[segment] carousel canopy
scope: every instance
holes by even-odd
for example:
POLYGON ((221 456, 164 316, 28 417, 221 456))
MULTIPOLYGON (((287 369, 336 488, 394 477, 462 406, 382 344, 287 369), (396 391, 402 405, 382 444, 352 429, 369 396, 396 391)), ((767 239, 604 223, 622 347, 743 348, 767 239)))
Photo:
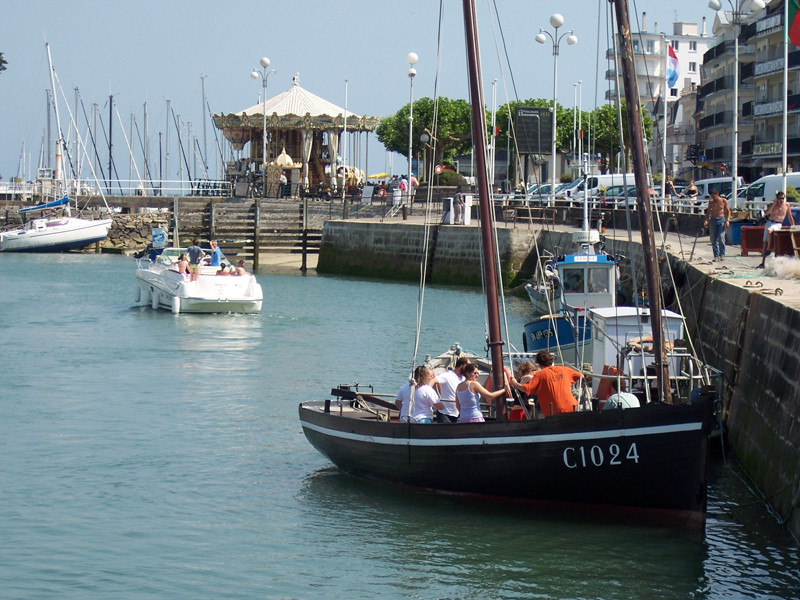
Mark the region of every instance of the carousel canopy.
MULTIPOLYGON (((290 89, 266 101, 266 111, 263 102, 236 113, 213 115, 212 117, 217 128, 224 130, 251 129, 261 129, 263 125, 262 120, 265 111, 267 116, 267 127, 274 129, 305 129, 318 130, 339 129, 344 128, 344 109, 302 88, 299 83, 299 75, 295 75, 290 89)), ((375 117, 360 116, 349 111, 347 111, 347 131, 370 131, 375 129, 379 119, 375 117)))

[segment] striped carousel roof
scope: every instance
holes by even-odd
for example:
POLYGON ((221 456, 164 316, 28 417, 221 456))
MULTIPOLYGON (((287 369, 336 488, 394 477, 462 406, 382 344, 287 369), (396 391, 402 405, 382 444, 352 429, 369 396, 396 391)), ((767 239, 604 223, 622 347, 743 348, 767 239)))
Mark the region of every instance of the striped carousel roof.
MULTIPOLYGON (((307 114, 313 117, 318 116, 326 116, 333 117, 346 114, 344 109, 302 88, 299 83, 299 73, 293 77, 293 83, 290 89, 266 101, 266 115, 276 114, 280 117, 290 115, 303 116, 307 114)), ((264 111, 264 103, 259 103, 239 113, 250 116, 257 115, 262 115, 264 111)), ((353 111, 348 111, 348 116, 353 116, 353 111)))

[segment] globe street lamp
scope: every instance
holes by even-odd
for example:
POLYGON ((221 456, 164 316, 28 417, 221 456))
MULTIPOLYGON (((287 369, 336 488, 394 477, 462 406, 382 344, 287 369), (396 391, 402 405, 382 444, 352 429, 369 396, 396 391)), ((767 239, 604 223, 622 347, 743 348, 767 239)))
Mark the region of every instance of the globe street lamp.
MULTIPOLYGON (((766 3, 762 0, 727 0, 731 10, 733 29, 734 54, 733 83, 733 136, 732 159, 732 188, 731 192, 734 204, 734 208, 738 208, 738 153, 739 139, 738 124, 739 102, 738 98, 739 76, 739 41, 741 18, 747 7, 754 11, 764 8, 766 3)), ((709 0, 708 7, 715 11, 720 11, 722 7, 720 0, 709 0)))
POLYGON ((267 81, 270 73, 275 73, 277 69, 267 70, 270 65, 270 60, 266 57, 262 57, 259 62, 262 68, 261 72, 255 67, 249 76, 254 79, 262 78, 263 92, 262 98, 263 102, 262 114, 263 122, 262 159, 262 199, 265 195, 266 187, 266 158, 267 160, 266 149, 267 140, 266 123, 267 81))
POLYGON ((536 42, 544 44, 549 36, 553 46, 554 66, 552 132, 552 143, 551 147, 552 159, 551 183, 553 198, 555 198, 556 181, 555 177, 556 165, 556 150, 557 104, 557 62, 560 43, 565 36, 568 44, 569 45, 575 45, 579 39, 573 34, 573 29, 559 35, 558 30, 564 23, 564 17, 558 13, 551 15, 549 22, 554 29, 553 34, 540 28, 539 32, 535 37, 536 42))
POLYGON ((418 60, 418 54, 411 52, 407 55, 406 59, 410 66, 408 71, 408 75, 410 83, 409 125, 408 159, 407 186, 407 201, 410 207, 411 191, 412 159, 412 137, 413 115, 413 81, 416 74, 415 64, 418 60))

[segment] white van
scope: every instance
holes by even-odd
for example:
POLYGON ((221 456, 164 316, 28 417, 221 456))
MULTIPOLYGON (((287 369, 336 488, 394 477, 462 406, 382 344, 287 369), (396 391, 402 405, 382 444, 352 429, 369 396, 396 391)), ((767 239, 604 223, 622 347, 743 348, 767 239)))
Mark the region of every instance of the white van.
MULTIPOLYGON (((726 196, 732 192, 733 182, 733 176, 719 177, 696 180, 695 184, 698 189, 698 198, 710 198, 709 190, 716 188, 721 196, 726 196)), ((737 189, 744 186, 744 180, 741 176, 737 178, 737 189)))
MULTIPOLYGON (((569 185, 558 192, 559 197, 569 196, 582 198, 584 187, 588 187, 588 197, 600 196, 601 191, 606 190, 612 186, 621 186, 625 183, 630 186, 635 186, 635 177, 633 173, 624 174, 620 173, 609 173, 605 174, 589 175, 584 186, 584 177, 578 178, 569 185)), ((652 188, 652 178, 648 173, 648 185, 652 188)))
MULTIPOLYGON (((746 194, 746 199, 755 210, 764 210, 775 198, 776 192, 783 189, 783 174, 775 174, 762 177, 753 182, 748 188, 746 194)), ((787 182, 787 186, 792 186, 800 190, 800 172, 786 174, 787 182)))

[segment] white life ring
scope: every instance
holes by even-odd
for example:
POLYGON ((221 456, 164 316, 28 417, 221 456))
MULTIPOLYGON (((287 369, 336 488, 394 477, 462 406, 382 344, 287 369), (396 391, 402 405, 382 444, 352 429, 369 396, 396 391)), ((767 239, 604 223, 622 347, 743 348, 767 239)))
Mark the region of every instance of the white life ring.
POLYGON ((179 314, 180 312, 181 304, 181 300, 179 296, 173 296, 172 299, 172 313, 175 314, 179 314))

